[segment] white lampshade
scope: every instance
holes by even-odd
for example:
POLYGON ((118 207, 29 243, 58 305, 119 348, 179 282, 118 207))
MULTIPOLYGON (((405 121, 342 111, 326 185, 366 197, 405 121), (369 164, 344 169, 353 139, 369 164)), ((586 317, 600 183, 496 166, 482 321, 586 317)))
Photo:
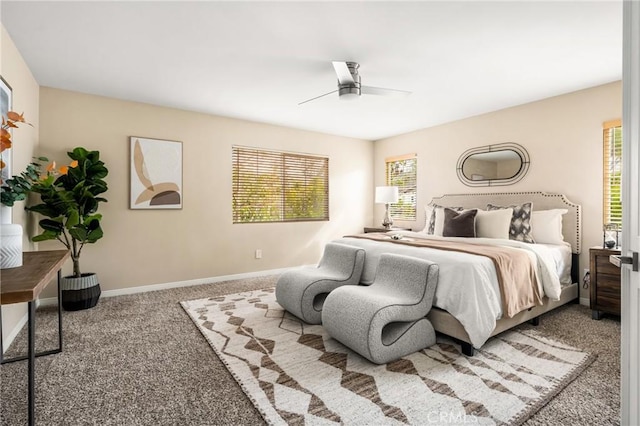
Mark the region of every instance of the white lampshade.
POLYGON ((398 186, 379 186, 381 187, 376 187, 375 192, 375 203, 383 203, 385 204, 390 203, 394 203, 398 201, 399 195, 398 186))

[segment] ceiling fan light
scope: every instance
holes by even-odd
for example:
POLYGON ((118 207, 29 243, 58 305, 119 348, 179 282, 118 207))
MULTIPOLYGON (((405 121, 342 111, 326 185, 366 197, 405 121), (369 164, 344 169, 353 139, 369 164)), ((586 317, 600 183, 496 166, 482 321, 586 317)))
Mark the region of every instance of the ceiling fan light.
POLYGON ((359 99, 359 95, 358 95, 354 93, 350 93, 342 95, 338 98, 341 100, 348 101, 356 100, 359 99))
POLYGON ((361 93, 360 87, 352 86, 350 87, 340 87, 339 92, 339 99, 344 100, 353 100, 358 99, 361 93))

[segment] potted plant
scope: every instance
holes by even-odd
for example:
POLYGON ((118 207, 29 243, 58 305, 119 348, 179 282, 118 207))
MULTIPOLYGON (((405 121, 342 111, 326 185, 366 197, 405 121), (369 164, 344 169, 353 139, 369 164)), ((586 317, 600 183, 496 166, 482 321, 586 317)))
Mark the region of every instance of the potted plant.
POLYGON ((62 296, 62 305, 65 310, 77 310, 91 308, 97 303, 101 293, 99 282, 96 273, 81 273, 80 257, 85 244, 93 244, 104 236, 101 226, 102 215, 97 212, 100 203, 108 201, 99 195, 107 191, 107 183, 102 179, 108 175, 108 170, 100 159, 98 151, 89 151, 79 147, 66 154, 72 159, 71 165, 61 167, 58 173, 54 173, 55 162, 47 167, 47 173, 31 185, 30 191, 39 194, 41 203, 25 208, 46 217, 38 222, 43 232, 31 239, 35 242, 57 239, 70 250, 73 263, 73 275, 64 277, 61 282, 62 296))

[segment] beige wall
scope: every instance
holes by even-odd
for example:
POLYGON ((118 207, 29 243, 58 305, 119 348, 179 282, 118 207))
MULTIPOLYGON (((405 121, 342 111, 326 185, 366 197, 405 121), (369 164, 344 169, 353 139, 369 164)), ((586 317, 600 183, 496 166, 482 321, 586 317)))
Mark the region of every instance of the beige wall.
MULTIPOLYGON (((107 178, 109 189, 105 196, 109 201, 101 206, 105 237, 95 244, 84 247, 81 259, 81 270, 99 273, 102 290, 109 290, 281 268, 318 262, 324 243, 345 234, 359 232, 372 221, 373 189, 373 142, 346 138, 281 127, 123 101, 43 87, 40 92, 41 154, 66 163, 66 152, 77 145, 99 151, 110 172, 107 178), (231 148, 233 144, 329 156, 330 174, 330 221, 268 224, 232 224, 231 148), (129 210, 129 139, 133 136, 183 141, 183 210, 129 210), (262 249, 263 259, 255 260, 255 249, 262 249)), ((60 247, 58 242, 40 243, 41 248, 60 247)))
MULTIPOLYGON (((39 86, 34 78, 4 27, 2 26, 0 36, 1 42, 0 74, 12 88, 12 109, 18 112, 24 112, 25 119, 31 123, 33 127, 22 125, 13 132, 13 146, 11 150, 12 160, 12 173, 16 174, 23 170, 30 161, 38 144, 39 114, 39 86)), ((10 333, 26 313, 26 304, 2 306, 2 317, 3 337, 6 341, 10 333)), ((24 210, 24 202, 18 202, 13 208, 13 218, 12 223, 21 224, 25 229, 25 233, 23 245, 23 250, 34 250, 34 246, 28 240, 27 232, 30 226, 29 218, 24 210)))
MULTIPOLYGON (((484 193, 506 191, 542 191, 565 194, 573 201, 583 205, 583 252, 580 258, 580 271, 588 266, 588 248, 602 243, 602 122, 622 117, 622 87, 620 81, 600 86, 458 121, 382 140, 375 142, 375 184, 381 186, 384 182, 384 158, 414 152, 418 154, 418 220, 414 222, 395 223, 418 229, 424 228, 424 206, 432 197, 449 193, 484 193), (464 185, 456 176, 456 165, 459 157, 466 149, 503 142, 515 142, 525 147, 530 155, 531 165, 528 174, 519 182, 513 185, 493 188, 471 188, 464 185)), ((383 211, 376 206, 375 221, 382 221, 383 211)), ((588 293, 581 288, 581 297, 588 298, 588 293)))

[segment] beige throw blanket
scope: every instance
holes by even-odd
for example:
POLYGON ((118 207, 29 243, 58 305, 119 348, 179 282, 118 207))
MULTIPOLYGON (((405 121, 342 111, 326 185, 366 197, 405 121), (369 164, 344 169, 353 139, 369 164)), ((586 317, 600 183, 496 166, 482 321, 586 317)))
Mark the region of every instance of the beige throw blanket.
POLYGON ((370 233, 366 234, 352 235, 347 237, 366 239, 404 245, 454 251, 483 256, 491 259, 495 266, 501 295, 503 315, 509 318, 526 309, 543 304, 536 276, 534 266, 527 252, 512 248, 487 245, 471 244, 460 242, 432 240, 405 239, 395 240, 391 239, 388 234, 378 233, 370 233))

